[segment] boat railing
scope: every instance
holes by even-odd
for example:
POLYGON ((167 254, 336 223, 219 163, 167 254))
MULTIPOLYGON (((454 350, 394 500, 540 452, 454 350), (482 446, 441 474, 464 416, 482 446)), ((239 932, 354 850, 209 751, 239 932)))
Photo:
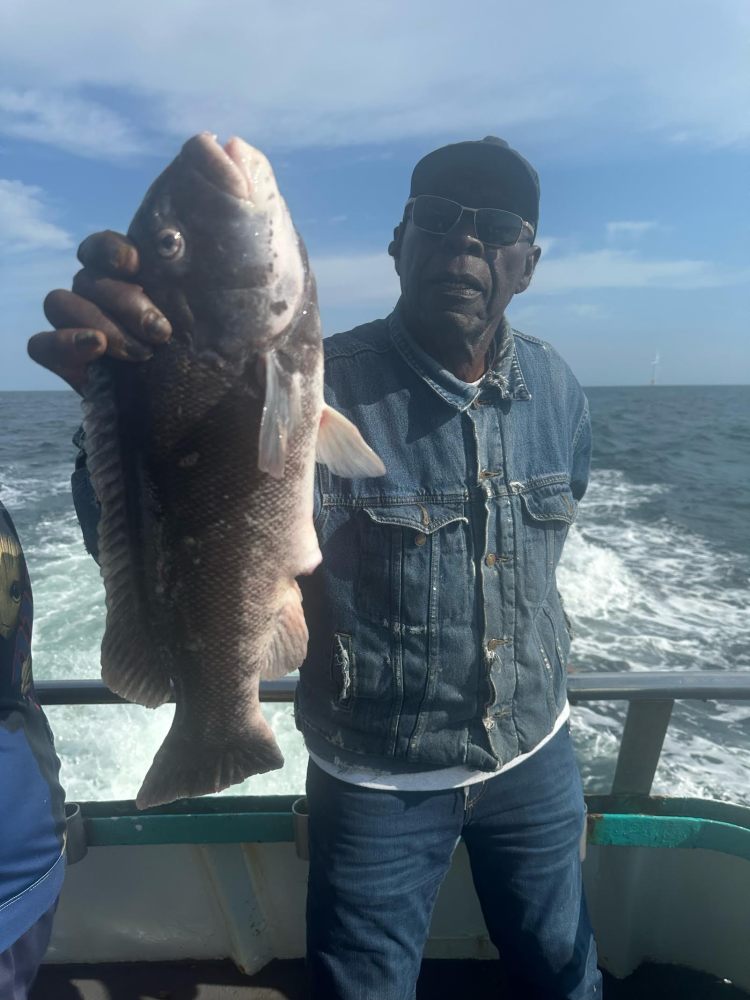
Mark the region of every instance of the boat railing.
MULTIPOLYGON (((612 785, 612 794, 649 795, 652 786, 675 701, 689 700, 716 701, 750 701, 750 672, 715 670, 698 671, 639 671, 571 674, 568 678, 568 696, 571 703, 626 701, 628 707, 612 785)), ((125 700, 112 692, 98 679, 76 680, 37 681, 35 687, 40 702, 45 706, 127 704, 125 700)), ((289 703, 294 701, 297 679, 291 677, 260 683, 260 697, 262 702, 289 703)))

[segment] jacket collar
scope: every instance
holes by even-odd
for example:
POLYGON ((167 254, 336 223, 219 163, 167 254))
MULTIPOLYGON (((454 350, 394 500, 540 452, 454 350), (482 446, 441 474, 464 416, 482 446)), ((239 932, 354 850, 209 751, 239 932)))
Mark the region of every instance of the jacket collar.
POLYGON ((478 385, 472 385, 461 381, 443 367, 417 344, 405 327, 398 303, 395 309, 386 319, 394 345, 409 366, 425 382, 448 404, 461 411, 468 409, 481 393, 496 394, 500 399, 523 400, 531 399, 518 358, 513 330, 505 317, 503 317, 492 345, 487 370, 478 385))

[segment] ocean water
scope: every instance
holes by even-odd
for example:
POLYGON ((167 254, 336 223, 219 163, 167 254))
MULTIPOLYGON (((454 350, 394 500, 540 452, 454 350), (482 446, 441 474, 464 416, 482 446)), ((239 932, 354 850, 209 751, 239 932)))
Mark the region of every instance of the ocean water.
MULTIPOLYGON (((590 388, 595 445, 592 480, 566 547, 557 579, 576 630, 570 669, 579 673, 613 670, 750 670, 750 387, 664 387, 590 388)), ((97 567, 84 550, 70 497, 69 480, 74 453, 71 438, 80 420, 80 403, 72 392, 22 393, 0 393, 0 496, 16 523, 26 550, 35 596, 34 672, 37 678, 96 678, 103 625, 103 590, 97 567)), ((132 798, 170 724, 172 705, 152 711, 136 706, 70 707, 48 709, 63 767, 63 780, 70 799, 132 798)), ((676 706, 653 790, 665 794, 707 797, 750 804, 750 703, 684 702, 676 706)), ((587 791, 607 791, 612 777, 626 706, 608 702, 573 707, 572 726, 587 791)), ((252 778, 230 793, 295 793, 303 789, 306 758, 289 706, 264 706, 288 762, 281 771, 252 778)))

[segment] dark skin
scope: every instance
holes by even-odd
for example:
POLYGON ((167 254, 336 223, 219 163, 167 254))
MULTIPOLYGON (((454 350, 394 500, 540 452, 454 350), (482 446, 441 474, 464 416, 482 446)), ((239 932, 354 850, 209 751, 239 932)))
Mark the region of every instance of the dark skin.
POLYGON ((154 347, 169 340, 172 331, 169 322, 147 297, 135 280, 140 266, 137 249, 124 235, 105 230, 88 237, 78 248, 78 257, 84 267, 74 278, 72 292, 58 288, 48 294, 44 302, 44 313, 55 329, 36 334, 28 341, 28 352, 33 360, 62 378, 80 394, 85 386, 89 364, 105 354, 121 360, 145 360, 152 356, 154 347))
MULTIPOLYGON (((442 238, 418 230, 409 219, 397 226, 390 249, 401 284, 402 302, 407 329, 423 349, 460 380, 477 381, 486 369, 485 359, 503 314, 513 296, 527 289, 542 251, 525 234, 513 247, 485 247, 476 236, 472 217, 465 213, 453 229, 442 238)), ((79 393, 83 391, 90 363, 105 354, 121 360, 145 360, 171 336, 171 325, 136 284, 139 262, 136 247, 122 235, 107 231, 90 236, 79 246, 78 257, 84 266, 74 279, 72 292, 60 289, 50 292, 44 303, 45 315, 55 329, 34 335, 27 346, 33 360, 60 376, 79 393)), ((480 176, 448 176, 436 182, 434 193, 471 206, 508 208, 494 180, 480 176)))
MULTIPOLYGON (((485 358, 506 308, 514 295, 528 288, 542 249, 530 243, 525 230, 518 243, 509 247, 486 247, 476 236, 472 217, 465 212, 453 229, 441 237, 422 232, 409 220, 397 228, 390 248, 401 283, 402 306, 408 331, 425 351, 459 379, 469 382, 478 380, 485 371, 485 358)), ((472 177, 448 175, 435 185, 434 193, 468 206, 508 208, 494 180, 478 175, 472 177)))

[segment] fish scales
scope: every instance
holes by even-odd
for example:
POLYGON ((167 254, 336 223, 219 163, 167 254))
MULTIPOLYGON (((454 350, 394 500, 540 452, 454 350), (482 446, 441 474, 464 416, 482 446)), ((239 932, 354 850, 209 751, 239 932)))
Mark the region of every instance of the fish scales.
POLYGON ((94 365, 83 403, 91 478, 102 508, 98 540, 109 614, 102 646, 102 677, 111 688, 131 700, 155 707, 176 693, 175 721, 136 798, 140 808, 221 789, 252 775, 282 766, 283 758, 258 703, 258 680, 296 669, 305 657, 307 634, 296 576, 313 571, 321 558, 312 522, 313 479, 316 448, 341 475, 380 475, 383 466, 349 422, 324 406, 322 346, 314 283, 303 246, 295 232, 264 157, 244 144, 221 148, 210 136, 197 136, 151 187, 128 232, 141 254, 140 283, 173 323, 173 338, 147 362, 125 363, 105 359, 94 365), (180 249, 173 253, 176 232, 180 249))

